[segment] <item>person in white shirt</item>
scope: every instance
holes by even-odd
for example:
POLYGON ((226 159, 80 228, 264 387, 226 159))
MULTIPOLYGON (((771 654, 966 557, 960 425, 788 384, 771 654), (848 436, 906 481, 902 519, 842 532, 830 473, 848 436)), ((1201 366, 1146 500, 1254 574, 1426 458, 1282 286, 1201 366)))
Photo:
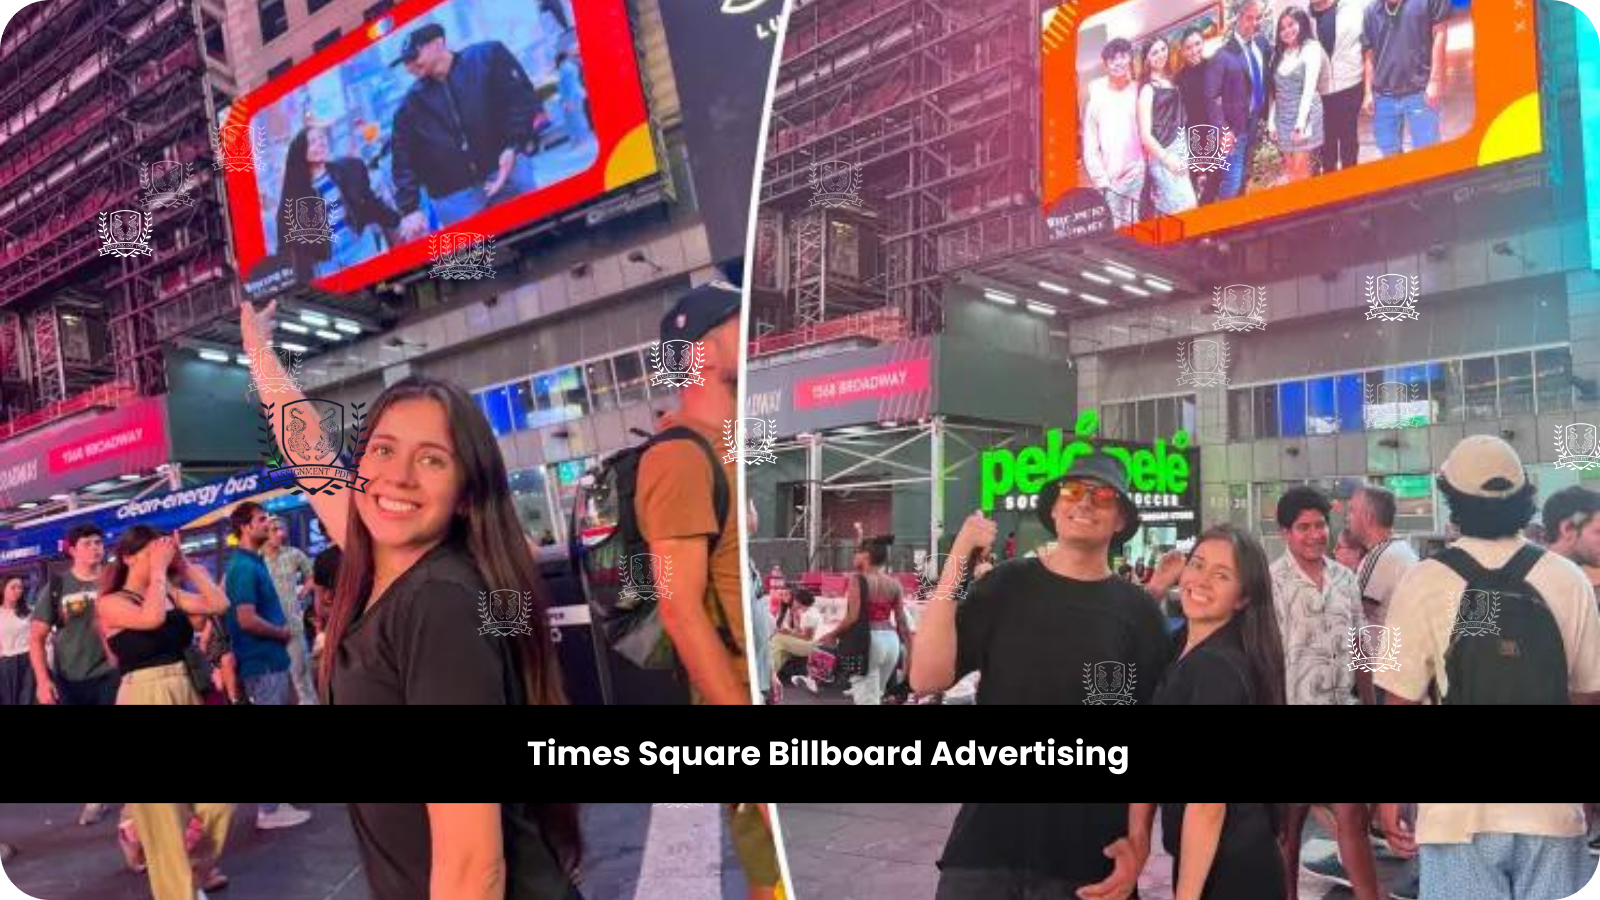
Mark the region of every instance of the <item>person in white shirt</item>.
POLYGON ((29 609, 26 602, 24 580, 18 576, 0 580, 0 705, 32 705, 35 698, 35 689, 29 653, 29 609))
POLYGON ((1377 673, 1377 685, 1390 694, 1389 703, 1418 703, 1431 694, 1445 702, 1560 702, 1560 693, 1577 703, 1600 703, 1600 613, 1593 588, 1571 561, 1528 542, 1519 533, 1533 515, 1536 490, 1513 447, 1496 436, 1472 435, 1459 442, 1442 465, 1438 484, 1461 536, 1442 552, 1411 567, 1392 594, 1385 624, 1400 635, 1396 666, 1377 673), (1526 566, 1522 580, 1537 593, 1539 602, 1522 614, 1507 608, 1509 603, 1529 604, 1532 600, 1499 596, 1492 606, 1480 596, 1468 596, 1469 582, 1457 570, 1466 565, 1494 571, 1526 566), (1548 636, 1556 631, 1563 660, 1521 646, 1548 636), (1488 656, 1465 641, 1490 641, 1488 656), (1488 618, 1474 612, 1480 604, 1488 618), (1464 599, 1474 605, 1463 610, 1464 599))
POLYGON ((1363 702, 1371 703, 1371 675, 1365 670, 1355 671, 1349 644, 1364 622, 1354 573, 1327 556, 1329 539, 1328 518, 1332 508, 1326 496, 1311 486, 1302 485, 1289 488, 1279 499, 1276 515, 1288 549, 1271 567, 1275 607, 1283 636, 1288 704, 1295 705, 1349 704, 1357 689, 1363 702))
POLYGON ((1347 516, 1347 527, 1366 552, 1361 565, 1356 571, 1366 619, 1370 624, 1383 625, 1387 606, 1394 589, 1408 569, 1417 563, 1418 558, 1407 540, 1393 536, 1393 527, 1398 507, 1394 494, 1385 487, 1366 484, 1351 496, 1347 516))
POLYGON ((1582 803, 1418 803, 1414 830, 1405 823, 1401 804, 1383 803, 1379 805, 1379 817, 1391 849, 1403 858, 1420 855, 1422 871, 1420 900, 1463 900, 1508 897, 1530 900, 1561 900, 1581 892, 1596 868, 1583 846, 1586 824, 1582 803))
POLYGON ((1324 174, 1355 166, 1359 157, 1359 119, 1365 91, 1362 34, 1365 11, 1372 0, 1310 0, 1309 8, 1318 40, 1327 55, 1330 69, 1322 96, 1325 118, 1325 139, 1321 151, 1322 170, 1324 174))
POLYGON ((1082 121, 1084 165, 1092 185, 1103 194, 1112 214, 1115 227, 1120 228, 1138 221, 1146 174, 1146 160, 1139 128, 1138 107, 1139 88, 1133 80, 1132 45, 1127 39, 1115 38, 1107 42, 1101 54, 1108 76, 1091 83, 1082 121))

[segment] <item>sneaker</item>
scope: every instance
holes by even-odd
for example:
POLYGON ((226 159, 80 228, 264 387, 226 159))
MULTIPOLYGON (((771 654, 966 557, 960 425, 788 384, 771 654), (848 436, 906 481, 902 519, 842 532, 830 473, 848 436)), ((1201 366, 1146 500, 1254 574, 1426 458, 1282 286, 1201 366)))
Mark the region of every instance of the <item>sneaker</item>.
POLYGON ((118 827, 118 843, 128 868, 137 874, 144 874, 147 870, 142 847, 137 838, 136 829, 133 820, 123 820, 118 827))
POLYGON ((82 826, 90 826, 98 823, 104 817, 106 810, 106 803, 86 803, 81 812, 77 823, 82 826))
POLYGON ((1592 855, 1600 856, 1600 834, 1598 834, 1588 842, 1588 846, 1589 850, 1592 855))
POLYGON ((1301 867, 1303 872, 1350 889, 1352 884, 1336 853, 1331 853, 1323 857, 1303 862, 1301 867))
POLYGON ((298 809, 288 804, 281 804, 272 813, 258 812, 256 820, 256 827, 261 830, 269 830, 295 827, 303 824, 312 818, 312 812, 298 809))
POLYGON ((817 694, 819 689, 815 680, 810 675, 796 675, 791 678, 791 684, 795 686, 804 688, 813 694, 817 694))
POLYGON ((1419 871, 1415 865, 1409 865, 1406 869, 1401 881, 1389 891, 1389 896, 1395 900, 1418 900, 1420 887, 1419 871))

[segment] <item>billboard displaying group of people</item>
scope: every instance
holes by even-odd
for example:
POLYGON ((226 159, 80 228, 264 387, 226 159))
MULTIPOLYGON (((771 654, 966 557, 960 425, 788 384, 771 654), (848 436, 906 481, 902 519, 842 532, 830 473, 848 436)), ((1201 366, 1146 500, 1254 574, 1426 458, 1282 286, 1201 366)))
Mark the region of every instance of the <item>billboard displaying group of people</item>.
POLYGON ((1178 238, 1540 150, 1531 14, 1471 0, 1077 0, 1048 10, 1043 25, 1045 203, 1053 203, 1072 189, 1089 188, 1104 198, 1116 228, 1163 217, 1180 217, 1185 227, 1166 232, 1178 238), (1496 60, 1495 79, 1480 79, 1476 64, 1481 53, 1496 60))
POLYGON ((417 12, 380 19, 240 102, 229 114, 228 126, 247 125, 254 163, 250 171, 229 173, 235 225, 247 284, 311 281, 328 291, 352 291, 430 260, 429 238, 456 227, 481 238, 549 215, 657 170, 630 32, 620 0, 446 0, 417 12))

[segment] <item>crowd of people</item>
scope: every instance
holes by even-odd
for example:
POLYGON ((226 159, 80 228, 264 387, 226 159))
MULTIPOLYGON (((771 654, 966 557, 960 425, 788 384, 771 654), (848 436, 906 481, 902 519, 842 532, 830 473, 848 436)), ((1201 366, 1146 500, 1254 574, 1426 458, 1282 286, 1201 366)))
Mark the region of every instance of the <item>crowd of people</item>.
POLYGON ((1326 814, 1351 873, 1339 879, 1361 900, 1462 900, 1563 900, 1581 890, 1596 869, 1584 844, 1597 804, 1427 803, 1418 804, 1110 803, 1014 803, 962 805, 942 853, 936 900, 1065 900, 1071 898, 1122 900, 1135 895, 1140 876, 1149 863, 1158 813, 1162 845, 1172 861, 1171 878, 1173 900, 1227 900, 1245 896, 1267 900, 1297 900, 1301 831, 1314 806, 1326 814), (1379 836, 1393 855, 1408 861, 1406 882, 1384 887, 1378 878, 1373 841, 1379 836))
MULTIPOLYGON (((1170 551, 1140 580, 1113 572, 1108 561, 1141 527, 1123 466, 1108 457, 1087 456, 1042 489, 1037 515, 1054 540, 1036 555, 1002 561, 987 571, 971 566, 997 543, 997 524, 978 512, 964 521, 936 583, 924 592, 913 632, 899 582, 882 575, 883 546, 866 541, 857 553, 842 619, 824 626, 809 590, 785 589, 770 644, 769 698, 781 688, 777 678, 789 658, 822 656, 857 703, 884 703, 892 674, 903 670, 914 697, 935 697, 965 679, 976 678, 976 702, 984 704, 1554 704, 1600 702, 1600 492, 1576 484, 1555 492, 1542 502, 1513 447, 1497 437, 1476 434, 1454 446, 1436 477, 1455 538, 1441 551, 1420 561, 1409 541, 1395 534, 1396 497, 1379 484, 1362 485, 1349 497, 1345 528, 1330 556, 1333 501, 1316 486, 1294 485, 1279 497, 1275 514, 1286 550, 1270 560, 1257 534, 1228 524, 1205 529, 1186 552, 1170 551), (1160 604, 1174 593, 1182 614, 1169 625, 1160 604), (1523 536, 1537 513, 1544 546, 1523 536), (865 642, 849 642, 858 626, 867 629, 865 642)), ((816 690, 815 672, 791 680, 816 690)))
POLYGON ((1357 165, 1361 116, 1369 116, 1376 150, 1385 157, 1423 148, 1439 143, 1445 75, 1446 30, 1453 9, 1450 0, 1309 0, 1309 6, 1286 5, 1267 23, 1264 0, 1244 0, 1232 4, 1230 29, 1208 57, 1206 31, 1191 26, 1173 43, 1157 34, 1136 45, 1126 37, 1110 38, 1100 50, 1106 74, 1088 85, 1081 123, 1084 167, 1092 185, 1104 195, 1117 226, 1241 196, 1249 189, 1259 149, 1271 144, 1282 158, 1281 174, 1268 174, 1266 188, 1357 165))
MULTIPOLYGON (((371 900, 583 900, 578 885, 585 851, 579 804, 353 803, 347 806, 371 900)), ((221 861, 238 804, 226 803, 124 803, 116 836, 129 870, 148 876, 154 900, 202 900, 230 884, 221 861)), ((781 875, 767 804, 722 804, 728 834, 746 877, 747 900, 781 900, 781 875)), ((309 823, 312 813, 286 804, 256 804, 255 828, 266 832, 309 823)), ((113 804, 86 803, 77 822, 85 827, 99 823, 113 804)), ((0 861, 19 853, 14 844, 0 844, 0 861)))

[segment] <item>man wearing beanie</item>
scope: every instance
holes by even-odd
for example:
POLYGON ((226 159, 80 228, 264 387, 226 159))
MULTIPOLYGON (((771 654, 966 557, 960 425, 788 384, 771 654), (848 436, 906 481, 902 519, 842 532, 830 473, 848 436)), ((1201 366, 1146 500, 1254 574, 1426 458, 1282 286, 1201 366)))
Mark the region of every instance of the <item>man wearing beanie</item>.
POLYGON ((998 526, 979 511, 968 517, 955 538, 946 567, 922 615, 911 654, 913 690, 926 693, 945 690, 970 672, 979 671, 978 704, 1074 704, 1125 705, 1149 701, 1171 657, 1171 646, 1159 608, 1142 589, 1115 576, 1107 564, 1111 547, 1125 543, 1139 528, 1140 516, 1128 493, 1125 466, 1113 458, 1099 454, 1079 459, 1041 490, 1037 511, 1043 526, 1056 537, 1056 547, 1045 556, 1004 561, 976 582, 958 608, 957 589, 977 553, 993 546, 998 526))
POLYGON ((1600 593, 1600 493, 1579 485, 1574 485, 1552 494, 1545 502, 1542 509, 1542 518, 1549 550, 1574 562, 1583 570, 1588 581, 1600 593))
POLYGON ((1441 552, 1411 568, 1394 592, 1387 624, 1398 636, 1397 666, 1376 672, 1377 685, 1389 693, 1388 703, 1419 703, 1429 696, 1447 703, 1600 703, 1600 614, 1593 589, 1573 562, 1529 543, 1519 535, 1533 515, 1535 492, 1514 449, 1496 436, 1472 435, 1457 444, 1442 465, 1438 483, 1461 537, 1441 552))
POLYGON ((661 585, 661 622, 687 674, 696 703, 749 704, 750 700, 743 641, 744 629, 736 468, 733 461, 718 461, 724 426, 735 418, 740 354, 740 291, 720 280, 697 287, 682 297, 661 321, 660 341, 687 341, 700 346, 699 382, 682 386, 679 410, 661 416, 656 433, 683 426, 703 440, 669 440, 655 443, 644 452, 639 467, 635 504, 639 528, 653 554, 669 562, 658 575, 661 585), (718 481, 728 502, 724 521, 716 521, 718 481))

